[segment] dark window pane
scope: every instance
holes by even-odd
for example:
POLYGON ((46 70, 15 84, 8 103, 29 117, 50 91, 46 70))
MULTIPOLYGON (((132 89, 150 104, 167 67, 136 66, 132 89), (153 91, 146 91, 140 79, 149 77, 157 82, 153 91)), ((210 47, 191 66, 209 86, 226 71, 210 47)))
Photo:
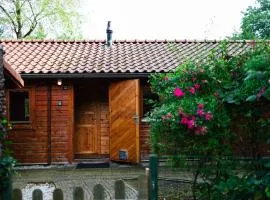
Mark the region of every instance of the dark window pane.
POLYGON ((28 92, 24 91, 22 92, 10 92, 10 121, 28 121, 30 120, 29 109, 29 96, 28 92))
POLYGON ((149 112, 153 109, 153 102, 158 101, 159 99, 158 95, 154 93, 153 94, 150 88, 151 87, 144 87, 143 90, 143 116, 149 112))

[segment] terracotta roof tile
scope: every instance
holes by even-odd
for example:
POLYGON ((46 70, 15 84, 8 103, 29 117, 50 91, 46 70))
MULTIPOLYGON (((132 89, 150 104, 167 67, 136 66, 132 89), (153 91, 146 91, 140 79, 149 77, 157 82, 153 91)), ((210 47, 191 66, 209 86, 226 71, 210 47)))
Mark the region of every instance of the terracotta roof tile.
MULTIPOLYGON (((220 42, 215 40, 205 40, 201 41, 189 40, 176 40, 172 41, 162 40, 147 40, 143 41, 135 40, 131 41, 121 40, 114 41, 111 47, 107 47, 104 40, 81 41, 51 40, 0 40, 0 44, 4 45, 5 53, 5 61, 11 65, 17 72, 22 73, 100 73, 127 72, 125 73, 144 72, 148 73, 155 72, 166 72, 174 69, 180 64, 188 60, 199 61, 206 60, 210 52, 218 48, 220 42)), ((236 55, 242 53, 248 49, 252 48, 253 41, 229 41, 229 54, 236 55)))

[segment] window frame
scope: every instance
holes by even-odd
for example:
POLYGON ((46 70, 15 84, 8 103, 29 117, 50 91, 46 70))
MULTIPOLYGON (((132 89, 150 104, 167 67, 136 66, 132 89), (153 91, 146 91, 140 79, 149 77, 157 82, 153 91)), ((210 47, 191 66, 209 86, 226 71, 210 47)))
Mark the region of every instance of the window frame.
POLYGON ((21 89, 7 89, 6 93, 7 107, 7 117, 8 121, 12 124, 12 129, 34 129, 35 125, 34 121, 35 117, 34 115, 35 93, 33 88, 23 88, 21 89), (10 118, 10 93, 13 92, 26 92, 28 93, 29 105, 29 120, 27 121, 11 121, 10 118))

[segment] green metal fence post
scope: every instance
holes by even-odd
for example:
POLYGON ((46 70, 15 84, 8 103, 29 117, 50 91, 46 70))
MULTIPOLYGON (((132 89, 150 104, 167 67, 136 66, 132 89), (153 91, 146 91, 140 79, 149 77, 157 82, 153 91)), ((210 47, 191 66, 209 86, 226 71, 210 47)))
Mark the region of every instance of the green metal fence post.
POLYGON ((12 198, 12 175, 10 174, 8 178, 8 185, 5 189, 4 187, 4 191, 2 195, 2 199, 5 200, 11 200, 12 198))
POLYGON ((158 158, 156 154, 150 154, 150 162, 149 166, 150 168, 150 179, 149 183, 150 193, 150 200, 157 200, 158 198, 158 158))

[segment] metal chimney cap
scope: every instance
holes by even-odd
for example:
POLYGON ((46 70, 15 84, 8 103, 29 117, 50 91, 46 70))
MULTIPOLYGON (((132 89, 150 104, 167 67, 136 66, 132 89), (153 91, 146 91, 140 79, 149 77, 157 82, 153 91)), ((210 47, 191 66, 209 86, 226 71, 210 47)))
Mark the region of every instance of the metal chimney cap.
POLYGON ((113 32, 111 28, 111 21, 108 21, 107 26, 106 32, 107 34, 107 38, 106 45, 109 47, 113 46, 112 45, 112 34, 113 32))
POLYGON ((113 32, 111 28, 111 21, 108 21, 107 26, 107 33, 112 33, 113 32))

